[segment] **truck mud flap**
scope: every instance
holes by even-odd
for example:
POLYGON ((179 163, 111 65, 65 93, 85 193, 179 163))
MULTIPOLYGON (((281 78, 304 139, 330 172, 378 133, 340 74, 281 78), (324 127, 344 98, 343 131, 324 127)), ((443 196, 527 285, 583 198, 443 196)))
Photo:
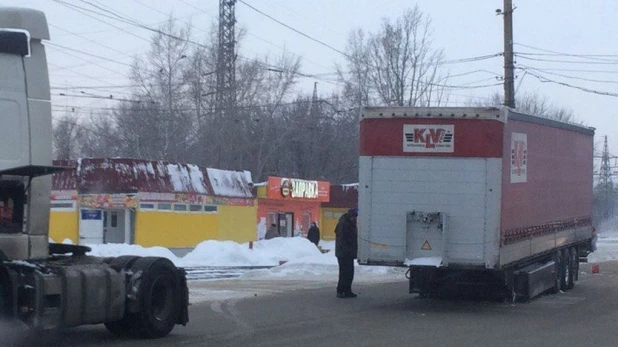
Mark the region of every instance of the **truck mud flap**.
POLYGON ((188 309, 189 303, 189 292, 187 283, 186 272, 184 268, 178 268, 178 282, 180 286, 181 298, 181 310, 178 319, 177 324, 182 324, 184 327, 189 321, 188 309))
POLYGON ((407 273, 407 276, 409 280, 409 293, 419 293, 422 295, 427 294, 434 289, 435 289, 436 285, 437 269, 433 268, 425 267, 410 267, 407 273))

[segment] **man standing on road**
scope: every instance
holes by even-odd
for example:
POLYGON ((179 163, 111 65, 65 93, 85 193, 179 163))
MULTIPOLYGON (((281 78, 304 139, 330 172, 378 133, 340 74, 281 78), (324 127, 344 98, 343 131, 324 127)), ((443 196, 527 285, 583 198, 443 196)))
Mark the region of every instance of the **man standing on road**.
POLYGON ((353 208, 341 216, 335 228, 336 240, 335 254, 338 260, 339 268, 339 279, 337 287, 337 298, 353 298, 358 296, 352 292, 351 286, 354 276, 354 261, 357 257, 357 252, 358 242, 357 237, 358 233, 356 220, 358 215, 358 208, 353 208))

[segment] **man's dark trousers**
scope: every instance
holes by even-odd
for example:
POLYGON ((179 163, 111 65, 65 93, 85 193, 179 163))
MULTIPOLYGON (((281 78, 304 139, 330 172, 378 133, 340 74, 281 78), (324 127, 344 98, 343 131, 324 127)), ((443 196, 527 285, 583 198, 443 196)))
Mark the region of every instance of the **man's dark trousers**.
POLYGON ((338 257, 339 271, 339 279, 337 287, 337 293, 351 293, 351 287, 354 277, 354 258, 346 257, 344 258, 338 257))

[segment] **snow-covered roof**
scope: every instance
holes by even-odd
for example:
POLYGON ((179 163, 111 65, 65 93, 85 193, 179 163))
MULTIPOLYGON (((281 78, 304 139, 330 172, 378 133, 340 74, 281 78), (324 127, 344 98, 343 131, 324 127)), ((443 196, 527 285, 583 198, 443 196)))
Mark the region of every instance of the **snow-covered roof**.
POLYGON ((208 177, 212 188, 213 188, 213 194, 218 196, 239 197, 252 197, 251 189, 252 185, 251 173, 247 171, 242 172, 207 168, 208 177))
POLYGON ((81 193, 122 193, 139 192, 182 193, 213 195, 225 197, 242 197, 251 198, 251 172, 234 171, 202 168, 196 165, 122 158, 84 158, 82 159, 54 161, 54 165, 72 167, 76 169, 53 175, 52 185, 54 190, 77 190, 81 193))

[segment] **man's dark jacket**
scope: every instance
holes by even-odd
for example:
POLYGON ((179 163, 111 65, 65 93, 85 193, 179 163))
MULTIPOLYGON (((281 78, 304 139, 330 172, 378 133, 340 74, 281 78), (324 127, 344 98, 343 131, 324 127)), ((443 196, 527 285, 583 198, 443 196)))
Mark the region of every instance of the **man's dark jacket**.
POLYGON ((357 259, 357 254, 358 242, 357 238, 358 232, 356 223, 351 220, 347 212, 340 217, 335 229, 336 239, 335 255, 339 258, 346 258, 357 259))
POLYGON ((320 232, 318 227, 314 225, 312 225, 309 229, 307 235, 307 239, 316 245, 318 245, 318 244, 320 240, 320 232))

